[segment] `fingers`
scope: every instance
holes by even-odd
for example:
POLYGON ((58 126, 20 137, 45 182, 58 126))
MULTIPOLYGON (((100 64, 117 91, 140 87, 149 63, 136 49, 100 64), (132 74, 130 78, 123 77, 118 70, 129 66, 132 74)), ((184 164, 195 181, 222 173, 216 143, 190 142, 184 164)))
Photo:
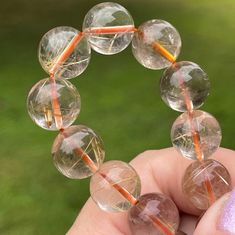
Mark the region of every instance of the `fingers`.
POLYGON ((191 214, 199 215, 201 212, 194 207, 185 197, 182 193, 182 188, 181 183, 184 172, 187 167, 192 161, 189 160, 183 157, 173 148, 166 148, 168 149, 156 150, 150 150, 145 152, 141 154, 131 162, 131 163, 137 171, 141 179, 142 185, 142 194, 153 192, 160 192, 169 196, 172 198, 180 209, 185 212, 191 214))
POLYGON ((194 233, 194 235, 207 235, 209 234, 218 235, 235 234, 235 191, 231 194, 227 194, 225 195, 221 198, 209 208, 201 219, 194 233))
MULTIPOLYGON (((189 214, 198 215, 202 213, 192 205, 182 192, 181 182, 186 168, 192 161, 189 160, 183 157, 173 148, 167 148, 169 149, 147 151, 141 154, 130 163, 136 170, 140 177, 142 186, 142 194, 153 192, 160 192, 171 197, 181 211, 183 211, 189 214)), ((76 234, 91 235, 95 234, 104 235, 110 234, 115 235, 123 234, 127 235, 131 234, 128 223, 127 213, 113 214, 104 212, 97 207, 93 201, 89 199, 72 227, 68 234, 71 235, 76 234)), ((235 182, 235 164, 231 164, 235 161, 235 152, 230 150, 221 148, 211 157, 221 162, 229 171, 233 180, 233 187, 235 182)))
POLYGON ((89 198, 73 225, 67 233, 67 235, 93 235, 97 234, 102 235, 111 235, 109 234, 116 235, 131 235, 131 232, 128 225, 128 220, 127 213, 108 213, 103 211, 99 208, 98 207, 91 198, 89 198))
MULTIPOLYGON (((168 148, 161 150, 155 150, 147 151, 135 158, 131 163, 139 174, 141 179, 142 185, 142 194, 155 191, 163 193, 171 197, 176 204, 180 210, 186 213, 196 215, 200 215, 202 212, 195 208, 182 191, 182 180, 184 173, 186 169, 193 161, 187 159, 183 157, 173 148, 168 148)), ((227 168, 230 173, 232 180, 233 188, 235 183, 235 164, 232 163, 235 161, 235 152, 231 150, 220 148, 216 152, 211 158, 217 160, 223 164, 227 168)))
MULTIPOLYGON (((192 235, 195 230, 196 225, 198 220, 198 217, 187 214, 182 214, 180 220, 181 218, 179 229, 180 231, 185 232, 182 235, 192 235)), ((175 235, 181 235, 180 233, 178 234, 175 235)))

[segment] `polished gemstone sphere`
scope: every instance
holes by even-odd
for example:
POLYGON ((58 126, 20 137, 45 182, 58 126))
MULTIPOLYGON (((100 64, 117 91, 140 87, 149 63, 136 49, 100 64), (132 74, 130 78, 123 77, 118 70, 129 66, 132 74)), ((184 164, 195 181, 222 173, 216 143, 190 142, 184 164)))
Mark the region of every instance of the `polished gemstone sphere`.
POLYGON ((139 26, 138 31, 134 35, 132 43, 132 50, 134 56, 140 64, 147 68, 156 70, 165 68, 170 66, 174 60, 178 57, 181 47, 181 39, 179 34, 177 30, 169 23, 163 20, 154 19, 146 22, 139 26))
POLYGON ((71 126, 60 132, 56 138, 52 147, 52 155, 54 164, 59 171, 68 178, 77 179, 87 178, 93 174, 98 170, 104 159, 105 155, 103 144, 101 139, 94 131, 87 127, 82 125, 78 125, 74 126, 71 126))
POLYGON ((47 32, 42 38, 39 44, 38 55, 40 64, 47 73, 53 73, 56 78, 63 78, 68 79, 76 77, 82 73, 87 67, 89 63, 91 54, 91 49, 86 37, 81 35, 79 31, 71 27, 63 26, 54 28, 47 32))
POLYGON ((129 222, 133 235, 156 235, 175 234, 178 228, 180 219, 178 210, 176 206, 172 200, 168 197, 162 194, 156 193, 150 193, 141 196, 138 200, 138 203, 130 209, 129 214, 129 222))
POLYGON ((90 184, 90 194, 93 199, 102 210, 110 212, 119 212, 128 210, 136 201, 140 195, 141 189, 140 180, 138 175, 134 169, 127 163, 120 161, 109 161, 104 163, 96 173, 92 176, 90 184))
POLYGON ((77 118, 80 111, 81 104, 80 100, 80 96, 75 86, 67 80, 61 79, 56 80, 48 78, 41 80, 33 86, 29 93, 27 100, 27 104, 28 112, 33 121, 39 126, 45 129, 54 131, 63 128, 70 126, 77 118))
POLYGON ((220 163, 215 160, 209 159, 202 162, 197 161, 190 164, 186 170, 182 180, 182 186, 183 192, 193 204, 197 208, 201 210, 205 210, 209 208, 215 201, 228 192, 232 190, 231 182, 231 178, 229 173, 225 167, 220 163))
POLYGON ((129 12, 125 8, 120 5, 116 3, 110 2, 106 2, 96 5, 90 9, 86 15, 83 24, 83 30, 87 36, 92 49, 99 53, 106 55, 110 55, 118 53, 125 49, 130 43, 133 37, 133 33, 134 23, 132 18, 129 12))
POLYGON ((182 114, 177 118, 172 127, 171 132, 171 138, 173 145, 183 156, 193 160, 200 159, 198 160, 206 159, 212 155, 216 151, 220 145, 221 139, 222 138, 221 131, 219 124, 213 116, 206 112, 200 110, 196 110, 191 113, 187 112, 182 114))
POLYGON ((210 84, 207 74, 196 64, 192 62, 186 61, 181 61, 183 62, 178 62, 172 65, 164 71, 163 75, 160 82, 160 88, 161 96, 163 100, 168 106, 177 111, 184 112, 188 110, 196 109, 202 106, 206 98, 209 94, 210 84))

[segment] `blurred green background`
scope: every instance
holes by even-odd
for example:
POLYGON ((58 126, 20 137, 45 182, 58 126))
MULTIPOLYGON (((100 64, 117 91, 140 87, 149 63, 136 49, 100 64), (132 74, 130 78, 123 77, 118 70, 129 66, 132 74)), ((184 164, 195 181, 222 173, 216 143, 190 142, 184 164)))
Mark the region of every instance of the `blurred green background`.
MULTIPOLYGON (((89 180, 77 181, 68 179, 59 174, 52 163, 50 149, 56 133, 44 131, 32 123, 27 113, 25 104, 28 91, 39 80, 47 76, 39 65, 37 58, 37 46, 42 35, 54 26, 67 25, 80 29, 83 21, 84 16, 89 9, 101 1, 79 0, 30 0, 1 1, 0 9, 0 141, 0 235, 30 235, 65 234, 89 195, 89 180)), ((170 129, 174 120, 179 114, 166 106, 161 100, 159 92, 159 81, 162 71, 152 71, 144 68, 133 58, 130 47, 123 52, 111 57, 99 55, 93 52, 91 62, 87 70, 79 77, 71 80, 78 88, 82 98, 82 111, 76 123, 82 123, 94 129, 104 140, 106 152, 106 160, 117 159, 128 161, 144 150, 164 148, 170 146, 170 129)), ((220 122, 223 132, 222 146, 234 149, 234 141, 235 129, 234 123, 235 111, 234 105, 235 71, 235 0, 175 1, 165 0, 125 1, 118 1, 131 12, 137 26, 143 22, 156 17, 170 22, 177 28, 181 35, 183 43, 182 51, 178 60, 187 60, 195 62, 202 66, 209 75, 212 87, 211 94, 202 109, 212 113, 220 122)))

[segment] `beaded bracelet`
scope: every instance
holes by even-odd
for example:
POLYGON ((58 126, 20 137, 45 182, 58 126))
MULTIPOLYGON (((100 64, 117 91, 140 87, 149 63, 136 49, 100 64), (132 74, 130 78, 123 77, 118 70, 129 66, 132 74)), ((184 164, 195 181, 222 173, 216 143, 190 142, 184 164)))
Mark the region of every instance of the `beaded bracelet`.
POLYGON ((106 55, 110 55, 122 52, 132 41, 132 49, 134 56, 140 64, 147 68, 156 70, 166 68, 160 80, 161 97, 170 108, 184 113, 177 118, 172 127, 171 138, 173 145, 183 156, 196 161, 189 165, 182 180, 182 190, 196 208, 204 211, 219 198, 231 189, 231 178, 225 167, 217 161, 208 159, 219 147, 221 140, 221 129, 215 118, 208 113, 197 109, 202 106, 205 99, 209 93, 210 84, 206 73, 196 64, 188 61, 176 62, 181 48, 181 38, 176 29, 168 22, 161 20, 151 20, 144 23, 137 29, 129 12, 117 3, 107 2, 94 6, 87 14, 84 19, 82 32, 70 27, 58 27, 51 30, 44 35, 40 41, 38 53, 40 64, 50 77, 40 81, 30 90, 27 101, 29 115, 36 124, 47 130, 60 130, 52 147, 52 154, 55 167, 64 175, 72 179, 81 179, 91 176, 90 189, 91 196, 98 206, 102 209, 109 212, 117 212, 129 210, 129 222, 133 234, 157 234, 172 235, 177 233, 179 222, 179 212, 173 201, 167 196, 157 193, 151 193, 140 196, 141 186, 138 174, 129 164, 121 161, 110 161, 103 163, 105 154, 101 138, 91 129, 82 125, 71 126, 78 116, 81 107, 80 96, 77 90, 68 80, 81 74, 89 64, 92 49, 97 52, 106 55))

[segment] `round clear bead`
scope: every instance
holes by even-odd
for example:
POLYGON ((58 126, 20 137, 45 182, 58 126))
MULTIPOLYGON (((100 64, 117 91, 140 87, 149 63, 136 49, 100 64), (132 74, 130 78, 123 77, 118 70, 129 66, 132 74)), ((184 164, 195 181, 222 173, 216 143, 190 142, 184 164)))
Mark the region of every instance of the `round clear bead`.
POLYGON ((68 79, 73 78, 81 74, 87 67, 89 63, 91 55, 91 51, 90 46, 85 36, 81 36, 79 31, 71 27, 61 26, 52 29, 45 34, 42 38, 39 44, 38 55, 40 64, 43 68, 48 74, 53 73, 55 77, 68 79), (73 43, 72 50, 65 58, 61 60, 63 53, 67 53, 68 49, 73 43))
POLYGON ((231 182, 231 178, 229 173, 227 169, 219 162, 212 159, 209 159, 201 162, 195 161, 188 166, 186 170, 182 179, 182 188, 183 192, 192 203, 195 207, 201 210, 207 210, 214 202, 232 189, 231 182))
POLYGON ((180 219, 178 210, 175 204, 169 197, 159 193, 150 193, 142 195, 138 198, 138 202, 129 210, 129 222, 131 230, 133 235, 156 235, 171 234, 175 234, 179 226, 180 219))
POLYGON ((94 174, 95 171, 99 169, 104 160, 105 154, 102 140, 94 131, 87 127, 82 125, 78 125, 74 126, 71 126, 60 132, 56 138, 52 147, 52 151, 53 161, 56 168, 64 175, 69 178, 76 179, 81 179, 86 178, 94 174))
POLYGON ((202 106, 206 98, 209 94, 210 84, 207 74, 196 64, 188 61, 183 61, 171 65, 170 67, 166 69, 161 78, 160 84, 160 88, 161 96, 163 100, 168 106, 177 111, 184 112, 188 110, 196 109, 202 106))
POLYGON ((67 80, 63 79, 54 80, 47 78, 40 81, 33 86, 29 93, 27 100, 27 104, 28 112, 32 120, 39 126, 47 130, 56 130, 70 126, 76 119, 80 111, 81 102, 80 101, 80 96, 75 86, 67 80))
POLYGON ((98 206, 105 211, 112 212, 119 212, 128 210, 140 195, 141 189, 140 180, 138 175, 134 169, 127 163, 120 161, 108 161, 103 164, 100 168, 92 177, 90 183, 90 190, 91 196, 98 206))
POLYGON ((110 55, 118 53, 125 49, 131 41, 133 37, 133 33, 134 23, 132 18, 129 12, 125 8, 120 5, 116 3, 110 2, 105 2, 97 5, 90 9, 86 15, 83 24, 83 31, 87 34, 89 42, 93 50, 99 53, 106 55, 110 55))
POLYGON ((161 69, 168 67, 173 63, 170 61, 164 56, 166 52, 170 53, 172 57, 177 58, 180 52, 181 46, 181 39, 179 34, 177 30, 169 23, 163 20, 154 19, 146 22, 139 26, 138 30, 135 33, 132 42, 132 50, 133 54, 137 60, 142 65, 147 68, 156 70, 161 69))
POLYGON ((221 130, 218 122, 213 116, 206 112, 199 110, 194 110, 192 113, 186 112, 180 115, 175 121, 172 127, 171 132, 171 138, 173 145, 183 156, 194 160, 201 159, 206 159, 216 151, 220 145, 221 139, 222 139, 221 130))

